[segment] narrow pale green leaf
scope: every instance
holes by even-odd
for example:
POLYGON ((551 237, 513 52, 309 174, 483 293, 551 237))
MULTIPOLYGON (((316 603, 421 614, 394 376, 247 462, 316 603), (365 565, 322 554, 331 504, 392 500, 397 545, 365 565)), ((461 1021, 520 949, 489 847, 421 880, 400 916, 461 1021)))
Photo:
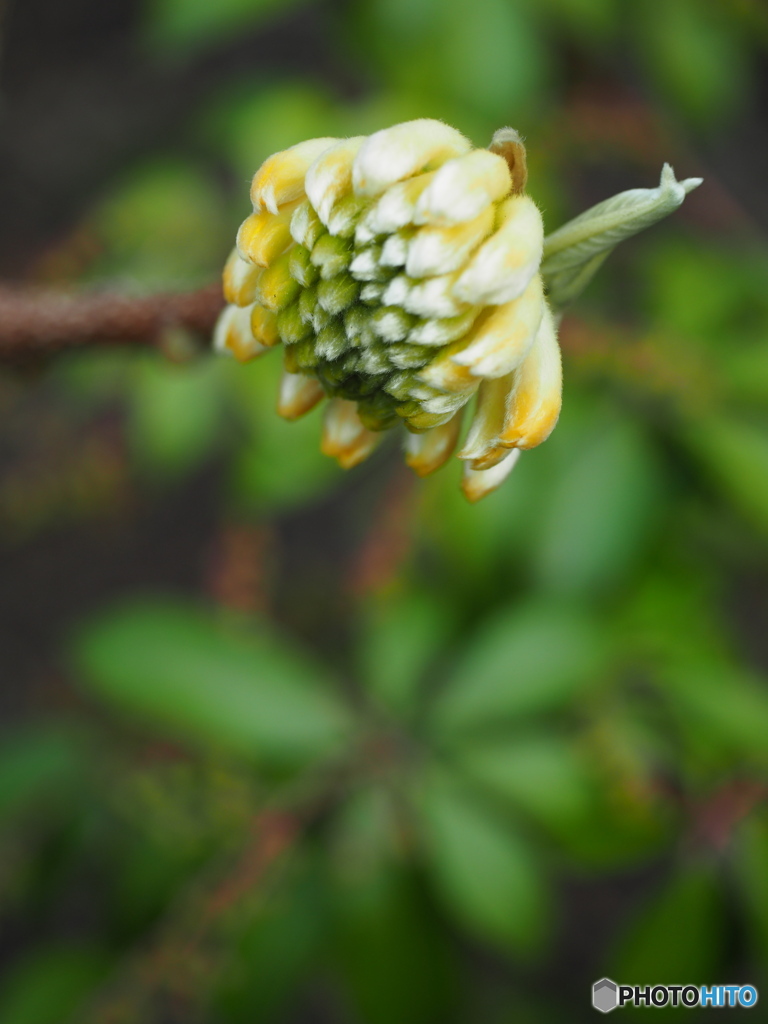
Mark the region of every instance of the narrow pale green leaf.
POLYGON ((623 192, 592 207, 546 237, 544 244, 544 255, 541 269, 552 305, 560 309, 573 300, 584 288, 604 259, 617 244, 650 226, 676 210, 682 203, 686 195, 700 184, 703 179, 691 178, 678 182, 670 165, 664 163, 659 186, 654 189, 634 189, 623 192))
POLYGON ((433 710, 433 725, 443 736, 476 728, 499 725, 517 718, 565 705, 582 689, 594 684, 605 664, 606 648, 603 635, 591 617, 575 607, 551 603, 536 602, 505 609, 483 625, 460 655, 433 710))
POLYGON ((509 823, 495 814, 444 773, 434 773, 426 780, 419 807, 427 861, 436 885, 446 904, 468 928, 487 940, 518 952, 531 952, 540 945, 548 926, 549 912, 546 886, 538 859, 524 837, 509 823))
POLYGON ((348 724, 346 714, 322 671, 265 632, 258 635, 219 626, 211 616, 185 606, 152 602, 112 612, 88 626, 77 646, 77 657, 87 685, 97 695, 165 731, 204 746, 213 746, 232 754, 277 765, 302 763, 333 752, 344 738, 348 724))

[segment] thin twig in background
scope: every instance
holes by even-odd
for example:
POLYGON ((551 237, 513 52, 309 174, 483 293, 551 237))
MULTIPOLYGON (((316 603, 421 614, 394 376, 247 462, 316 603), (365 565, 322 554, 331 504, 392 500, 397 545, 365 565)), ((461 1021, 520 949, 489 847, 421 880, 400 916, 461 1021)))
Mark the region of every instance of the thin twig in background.
POLYGON ((195 291, 144 295, 129 295, 115 291, 71 293, 45 288, 0 286, 0 363, 25 362, 92 345, 134 345, 167 349, 174 332, 183 331, 202 338, 209 338, 223 302, 219 283, 195 291))

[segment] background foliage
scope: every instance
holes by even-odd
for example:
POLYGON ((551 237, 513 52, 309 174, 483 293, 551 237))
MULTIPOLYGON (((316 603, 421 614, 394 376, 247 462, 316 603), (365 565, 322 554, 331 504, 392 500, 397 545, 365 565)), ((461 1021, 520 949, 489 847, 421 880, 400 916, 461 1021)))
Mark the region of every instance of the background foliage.
POLYGON ((43 281, 158 289, 204 283, 217 275, 247 205, 247 180, 267 154, 309 136, 364 133, 412 116, 444 117, 482 145, 500 124, 514 124, 529 140, 530 187, 549 228, 621 188, 654 185, 663 159, 706 182, 679 214, 613 255, 563 327, 566 385, 562 423, 544 447, 524 457, 505 487, 476 507, 457 493, 458 464, 418 484, 401 468, 395 444, 346 477, 318 453, 318 414, 288 425, 272 413, 280 367, 271 357, 244 368, 205 357, 175 365, 150 354, 89 352, 0 379, 3 734, 0 749, 0 902, 5 931, 1 1024, 346 1021, 367 1024, 591 1020, 589 985, 604 973, 627 983, 768 983, 768 646, 768 328, 765 94, 768 16, 756 0, 365 0, 307 3, 291 0, 165 0, 65 5, 12 3, 5 28, 6 182, 11 230, 2 243, 5 273, 43 281))

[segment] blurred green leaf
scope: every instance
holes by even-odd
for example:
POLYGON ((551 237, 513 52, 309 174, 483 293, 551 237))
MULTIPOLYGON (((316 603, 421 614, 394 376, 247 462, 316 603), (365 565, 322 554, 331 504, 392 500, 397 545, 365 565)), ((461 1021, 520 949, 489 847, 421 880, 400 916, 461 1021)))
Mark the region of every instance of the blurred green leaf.
POLYGON ((765 409, 768 405, 768 345, 764 337, 728 352, 723 367, 728 396, 737 401, 753 402, 765 409))
POLYGON ((723 496, 764 533, 768 532, 768 424, 750 421, 734 415, 713 416, 699 418, 686 427, 683 433, 684 441, 723 496))
POLYGON ((752 243, 721 245, 705 244, 697 237, 687 237, 680 227, 674 234, 653 245, 647 238, 639 247, 639 265, 647 284, 643 300, 650 322, 686 339, 708 344, 707 357, 718 362, 729 359, 739 346, 733 342, 744 333, 762 338, 768 303, 764 285, 768 267, 768 254, 752 243), (723 346, 724 333, 729 337, 729 345, 723 346))
POLYGON ((736 20, 728 16, 726 5, 712 4, 695 0, 667 0, 662 7, 652 0, 645 0, 632 6, 638 17, 637 37, 641 43, 641 53, 652 76, 667 98, 671 99, 689 119, 708 127, 723 120, 746 95, 750 82, 750 54, 736 20))
POLYGON ((466 775, 493 795, 530 814, 547 824, 579 819, 588 806, 592 795, 590 779, 583 760, 578 757, 566 737, 543 733, 531 733, 462 745, 456 749, 457 764, 466 775))
POLYGON ((214 999, 218 1020, 231 1024, 255 1024, 275 1020, 285 1006, 295 1002, 321 948, 327 942, 329 927, 326 893, 319 873, 312 862, 300 857, 276 892, 271 894, 232 945, 223 975, 216 983, 214 999))
POLYGON ((768 870, 768 820, 763 812, 751 816, 739 826, 734 853, 735 867, 734 878, 741 895, 741 904, 751 938, 756 948, 756 961, 762 965, 764 978, 768 959, 768 870))
POLYGON ((699 982, 713 979, 716 975, 725 929, 722 906, 716 878, 711 868, 688 863, 654 895, 642 899, 637 917, 618 941, 616 952, 611 957, 611 976, 626 979, 628 983, 684 984, 687 980, 699 982))
POLYGON ((54 806, 68 793, 84 781, 87 749, 82 734, 57 726, 40 724, 17 728, 13 736, 4 737, 0 750, 0 818, 4 818, 32 806, 49 803, 54 806))
MULTIPOLYGON (((510 3, 505 0, 443 0, 439 7, 443 28, 442 39, 438 28, 436 43, 441 47, 440 73, 444 76, 444 88, 449 94, 455 93, 462 103, 474 103, 483 113, 503 119, 509 119, 509 111, 527 104, 538 104, 546 87, 550 70, 548 46, 527 3, 510 3)), ((480 145, 486 144, 485 140, 477 140, 480 145)))
POLYGON ((237 33, 256 28, 263 19, 273 12, 289 9, 293 5, 290 0, 216 0, 215 4, 202 0, 145 0, 145 32, 150 43, 160 51, 183 52, 208 46, 237 33))
POLYGON ((445 606, 423 594, 407 593, 379 603, 371 612, 364 624, 360 653, 364 675, 372 694, 382 706, 399 715, 408 715, 413 712, 418 700, 419 686, 428 667, 448 638, 451 622, 449 613, 445 606))
POLYGON ((211 277, 217 277, 232 243, 233 229, 215 189, 213 180, 188 161, 165 159, 148 162, 126 173, 96 209, 91 219, 91 227, 104 244, 104 256, 95 264, 91 275, 99 278, 120 276, 153 289, 208 284, 211 277))
POLYGON ((540 5, 551 12, 551 16, 557 19, 557 27, 567 25, 568 29, 584 44, 592 50, 603 50, 610 42, 620 21, 620 8, 615 0, 544 0, 540 5))
POLYGON ((479 727, 499 725, 521 716, 547 711, 569 703, 579 691, 595 684, 605 667, 606 649, 605 639, 594 621, 585 613, 575 607, 542 602, 533 602, 505 609, 484 624, 460 654, 434 709, 434 723, 441 736, 479 727))
POLYGON ((416 877, 406 870, 390 869, 372 878, 360 879, 350 863, 351 877, 338 875, 333 891, 336 940, 336 964, 360 1019, 369 1024, 442 1024, 456 1019, 459 980, 456 959, 445 932, 416 877))
POLYGON ((101 951, 69 945, 39 948, 15 966, 5 979, 0 994, 0 1024, 67 1024, 72 1015, 100 981, 107 967, 106 957, 101 951))
POLYGON ((539 521, 553 467, 550 453, 544 447, 531 456, 522 457, 505 485, 476 504, 470 506, 458 492, 460 466, 450 464, 421 483, 422 493, 419 521, 422 543, 429 548, 438 547, 441 568, 452 569, 451 593, 460 592, 466 597, 472 593, 485 594, 498 575, 499 563, 512 552, 524 559, 531 548, 531 532, 539 521))
POLYGON ((746 757, 768 764, 768 686, 765 681, 755 678, 745 670, 706 662, 685 665, 667 666, 660 673, 659 684, 662 694, 678 711, 681 722, 698 742, 715 750, 724 748, 729 751, 731 757, 746 757))
POLYGON ((206 359, 194 364, 172 365, 153 358, 138 365, 135 382, 130 391, 130 425, 131 437, 140 459, 165 476, 176 475, 200 464, 211 451, 218 439, 224 411, 221 368, 218 360, 206 359))
POLYGON ((263 630, 258 634, 220 627, 212 617, 184 606, 150 601, 111 612, 88 625, 76 647, 77 660, 88 686, 95 694, 165 730, 203 746, 215 746, 228 753, 277 765, 303 763, 336 751, 346 734, 350 722, 322 670, 289 649, 282 641, 263 630))
POLYGON ((266 81, 260 79, 230 86, 213 100, 201 116, 201 131, 209 145, 230 162, 235 173, 244 177, 239 201, 243 218, 249 211, 248 182, 264 160, 272 154, 310 138, 329 136, 333 137, 347 134, 342 128, 338 107, 320 83, 297 80, 276 81, 271 74, 266 81))
POLYGON ((573 594, 597 591, 621 581, 637 560, 648 534, 660 498, 653 450, 639 428, 628 420, 603 422, 596 433, 584 440, 557 482, 545 508, 535 559, 537 576, 544 586, 554 591, 573 594))
POLYGON ((425 781, 419 804, 419 812, 428 866, 438 889, 448 906, 465 926, 490 941, 517 952, 530 953, 539 948, 549 925, 549 910, 546 884, 542 874, 540 860, 526 840, 509 822, 497 816, 447 774, 433 772, 425 781))
POLYGON ((268 356, 251 365, 227 367, 234 373, 234 396, 249 435, 248 439, 238 450, 233 461, 232 486, 238 499, 248 505, 260 509, 289 508, 321 495, 340 479, 341 473, 336 461, 319 453, 322 409, 317 408, 297 421, 289 422, 277 415, 276 409, 279 381, 283 368, 279 357, 268 356))
POLYGON ((330 864, 340 883, 356 886, 375 885, 377 880, 389 871, 398 858, 402 827, 395 794, 382 785, 366 785, 358 788, 348 795, 335 814, 330 827, 328 843, 330 864))

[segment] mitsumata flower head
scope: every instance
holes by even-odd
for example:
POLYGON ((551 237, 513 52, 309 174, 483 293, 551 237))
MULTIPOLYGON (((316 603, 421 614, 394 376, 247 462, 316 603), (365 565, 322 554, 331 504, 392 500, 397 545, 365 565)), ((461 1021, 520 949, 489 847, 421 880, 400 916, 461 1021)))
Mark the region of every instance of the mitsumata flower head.
POLYGON ((216 327, 215 348, 245 362, 283 342, 285 363, 277 411, 288 419, 297 418, 328 397, 321 448, 347 468, 367 458, 385 429, 404 424, 406 462, 422 476, 446 463, 458 444, 465 405, 474 402, 468 431, 457 456, 465 462, 463 490, 472 501, 496 488, 508 474, 521 450, 544 442, 558 419, 561 401, 561 370, 555 319, 547 301, 542 273, 551 262, 553 292, 570 298, 618 241, 673 209, 694 181, 677 183, 670 169, 658 190, 626 192, 576 219, 574 239, 561 228, 544 265, 545 243, 541 214, 524 191, 526 180, 525 149, 512 128, 498 131, 488 149, 475 149, 462 134, 440 121, 420 118, 362 137, 312 139, 269 157, 255 174, 250 192, 254 211, 243 223, 224 272, 225 309, 216 327), (635 195, 617 210, 610 205, 635 195))

